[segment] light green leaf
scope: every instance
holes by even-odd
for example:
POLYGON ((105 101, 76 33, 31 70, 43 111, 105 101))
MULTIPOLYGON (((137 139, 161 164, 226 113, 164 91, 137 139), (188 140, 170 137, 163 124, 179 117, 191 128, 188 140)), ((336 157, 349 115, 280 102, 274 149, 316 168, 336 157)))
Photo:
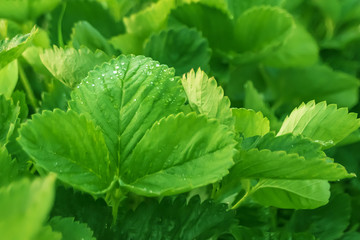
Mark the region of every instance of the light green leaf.
POLYGON ((216 49, 228 50, 232 48, 233 30, 233 23, 230 18, 229 15, 216 7, 212 7, 201 3, 193 3, 189 4, 186 4, 179 6, 172 11, 169 18, 169 23, 168 25, 176 27, 182 26, 184 25, 190 28, 195 28, 202 33, 202 34, 209 42, 211 48, 216 49))
POLYGON ((143 39, 139 37, 135 34, 129 33, 124 33, 126 34, 121 34, 114 37, 109 40, 109 41, 114 47, 114 48, 119 50, 124 54, 134 54, 138 55, 143 54, 143 49, 144 39, 143 39))
POLYGON ((44 13, 49 12, 53 9, 59 4, 61 0, 54 0, 50 1, 46 0, 13 0, 9 1, 0 1, 0 18, 8 18, 17 21, 27 21, 25 20, 35 19, 44 13))
POLYGON ((120 170, 121 180, 120 184, 126 187, 131 191, 146 196, 171 195, 183 192, 215 182, 219 180, 228 173, 228 169, 233 165, 233 158, 235 142, 234 137, 231 131, 227 130, 227 127, 214 120, 209 120, 203 115, 197 115, 193 112, 188 115, 181 114, 176 115, 172 115, 159 121, 148 131, 135 148, 129 158, 123 162, 122 168, 120 170))
POLYGON ((66 113, 56 108, 53 112, 45 111, 41 114, 33 115, 32 120, 28 121, 21 127, 18 141, 23 148, 34 160, 36 165, 48 171, 57 173, 59 179, 81 190, 96 194, 108 188, 113 179, 115 168, 113 159, 109 159, 108 153, 103 136, 99 129, 95 128, 94 124, 71 110, 66 113))
POLYGON ((82 79, 86 77, 88 72, 96 66, 106 61, 110 58, 101 51, 92 52, 88 49, 84 47, 78 50, 71 48, 64 48, 66 49, 55 47, 52 49, 46 49, 40 56, 41 60, 45 66, 51 73, 55 77, 69 87, 72 88, 79 84, 82 79))
POLYGON ((239 108, 232 108, 232 113, 235 119, 235 128, 236 132, 240 132, 245 138, 252 137, 258 135, 262 136, 269 132, 270 130, 270 125, 269 120, 265 117, 263 116, 262 112, 255 112, 255 111, 251 109, 239 108))
POLYGON ((243 1, 235 0, 222 0, 227 3, 227 7, 229 11, 232 15, 235 20, 245 11, 253 7, 258 6, 281 6, 285 0, 247 0, 243 1))
POLYGON ((174 77, 174 70, 162 65, 157 62, 143 56, 126 56, 122 55, 117 58, 90 72, 88 77, 82 81, 80 85, 72 93, 72 101, 68 102, 71 108, 80 113, 84 113, 88 118, 93 120, 102 129, 111 157, 119 161, 126 159, 138 142, 152 125, 156 121, 165 116, 179 112, 180 108, 185 102, 184 94, 180 84, 174 77))
POLYGON ((242 52, 260 52, 271 48, 280 44, 285 41, 292 31, 294 27, 294 23, 291 15, 284 10, 278 7, 261 6, 251 8, 243 13, 237 20, 235 26, 235 36, 234 40, 237 51, 242 52))
POLYGON ((217 118, 221 123, 232 127, 234 122, 230 106, 230 101, 228 97, 224 96, 224 91, 219 85, 218 87, 216 81, 213 77, 209 79, 205 72, 200 69, 195 73, 193 69, 187 74, 183 76, 182 80, 182 84, 185 90, 190 106, 192 110, 198 113, 207 115, 210 118, 217 118))
POLYGON ((144 51, 145 55, 161 62, 175 68, 177 75, 181 75, 193 69, 196 69, 200 67, 203 69, 208 68, 211 55, 211 50, 206 39, 202 37, 200 33, 194 29, 184 27, 182 28, 165 30, 157 34, 152 35, 146 45, 144 51))
POLYGON ((319 49, 317 43, 306 29, 300 25, 296 25, 294 29, 281 47, 273 52, 269 54, 263 62, 268 66, 285 68, 288 67, 305 67, 310 66, 314 64, 318 61, 318 55, 319 49))
POLYGON ((9 98, 14 90, 18 80, 18 65, 17 60, 13 60, 15 61, 11 62, 2 68, 0 70, 0 94, 2 94, 9 98))
POLYGON ((31 182, 27 179, 16 182, 14 182, 6 187, 0 188, 0 226, 1 238, 8 240, 31 239, 31 237, 35 236, 42 226, 42 224, 46 218, 52 206, 54 197, 54 186, 55 178, 53 174, 43 179, 36 179, 31 182))
POLYGON ((156 32, 160 30, 165 27, 166 21, 169 14, 171 10, 175 5, 175 0, 161 0, 155 3, 154 3, 148 7, 128 17, 124 17, 124 22, 127 32, 134 34, 144 39, 148 37, 151 33, 156 32))
POLYGON ((0 40, 0 69, 2 68, 19 57, 26 48, 27 48, 37 31, 37 27, 34 27, 31 31, 30 33, 23 35, 18 35, 11 39, 0 40))
POLYGON ((252 196, 255 200, 263 205, 268 206, 272 206, 280 208, 291 209, 313 209, 324 205, 328 203, 330 195, 330 186, 328 182, 324 180, 278 180, 266 179, 264 180, 260 180, 258 184, 252 189, 252 196))
POLYGON ((14 130, 20 111, 20 109, 19 105, 14 105, 12 101, 5 98, 4 95, 0 95, 0 147, 4 145, 8 142, 9 138, 12 134, 14 130))
POLYGON ((1 148, 0 146, 0 187, 9 184, 13 181, 18 177, 18 168, 17 163, 13 160, 11 158, 7 150, 3 145, 1 148))
POLYGON ((326 101, 329 103, 334 103, 340 106, 350 108, 357 104, 358 100, 358 96, 359 80, 353 76, 339 71, 335 71, 327 66, 321 64, 303 68, 269 69, 265 68, 269 80, 270 86, 277 95, 280 98, 289 103, 295 102, 296 105, 300 104, 300 101, 308 101, 312 100, 321 101, 326 101))
POLYGON ((333 104, 327 105, 325 101, 315 105, 315 101, 311 101, 306 104, 301 104, 298 108, 294 109, 290 115, 286 117, 277 135, 282 135, 288 133, 292 133, 295 135, 303 134, 301 135, 308 137, 317 142, 321 143, 325 148, 330 147, 338 143, 355 130, 359 128, 360 122, 356 113, 348 113, 348 109, 344 108, 337 109, 337 106, 333 104))
POLYGON ((80 240, 78 239, 87 240, 96 240, 93 236, 93 232, 87 225, 87 224, 76 221, 71 217, 64 218, 60 217, 56 216, 58 217, 53 217, 49 222, 49 223, 54 231, 61 232, 62 234, 62 238, 68 240, 80 240))
POLYGON ((91 24, 86 21, 78 21, 74 26, 72 30, 71 39, 71 43, 68 45, 72 45, 75 49, 80 49, 82 45, 88 47, 91 51, 95 52, 97 49, 101 50, 110 56, 114 54, 114 50, 110 44, 98 30, 94 28, 91 24))

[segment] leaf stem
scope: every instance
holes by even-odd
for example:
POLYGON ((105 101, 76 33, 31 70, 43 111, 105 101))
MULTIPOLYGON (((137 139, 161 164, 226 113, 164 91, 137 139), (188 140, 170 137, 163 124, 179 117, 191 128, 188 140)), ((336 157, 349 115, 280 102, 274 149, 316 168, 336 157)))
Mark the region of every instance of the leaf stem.
POLYGON ((25 91, 27 96, 29 100, 30 105, 36 110, 38 107, 38 103, 36 98, 32 89, 29 81, 27 77, 23 68, 20 63, 18 63, 18 67, 19 71, 20 79, 25 91))
POLYGON ((239 207, 251 194, 252 193, 251 184, 249 179, 246 179, 242 181, 242 183, 245 187, 245 190, 246 192, 242 198, 233 206, 230 208, 233 210, 239 207))
POLYGON ((65 1, 62 5, 62 7, 58 21, 58 40, 59 46, 63 48, 64 46, 62 31, 62 23, 66 8, 67 3, 65 1))

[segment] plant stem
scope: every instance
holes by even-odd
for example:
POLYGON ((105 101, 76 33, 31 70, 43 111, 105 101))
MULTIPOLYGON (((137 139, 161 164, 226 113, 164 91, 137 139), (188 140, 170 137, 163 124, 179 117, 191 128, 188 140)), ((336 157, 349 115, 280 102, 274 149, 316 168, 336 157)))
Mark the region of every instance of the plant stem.
POLYGON ((62 8, 61 11, 58 21, 58 42, 60 47, 64 47, 64 45, 62 33, 62 24, 63 18, 66 8, 66 2, 62 4, 62 8))
POLYGON ((19 71, 20 79, 25 91, 27 96, 29 100, 30 105, 36 110, 38 107, 38 103, 36 98, 32 89, 29 81, 20 63, 18 63, 18 67, 19 71))
POLYGON ((235 209, 239 207, 251 194, 252 190, 251 192, 251 184, 249 179, 244 179, 246 180, 242 180, 242 185, 246 186, 245 187, 245 190, 246 192, 244 196, 233 206, 232 205, 231 209, 235 209))

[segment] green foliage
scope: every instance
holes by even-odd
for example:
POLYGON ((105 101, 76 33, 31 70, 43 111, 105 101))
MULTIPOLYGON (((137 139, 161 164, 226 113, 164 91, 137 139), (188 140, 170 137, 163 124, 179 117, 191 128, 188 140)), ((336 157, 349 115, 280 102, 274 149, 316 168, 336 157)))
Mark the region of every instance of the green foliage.
POLYGON ((359 84, 360 70, 360 7, 357 0, 288 0, 71 0, 3 0, 0 6, 0 238, 17 240, 106 239, 316 239, 345 240, 360 239, 360 182, 356 176, 360 174, 359 84))

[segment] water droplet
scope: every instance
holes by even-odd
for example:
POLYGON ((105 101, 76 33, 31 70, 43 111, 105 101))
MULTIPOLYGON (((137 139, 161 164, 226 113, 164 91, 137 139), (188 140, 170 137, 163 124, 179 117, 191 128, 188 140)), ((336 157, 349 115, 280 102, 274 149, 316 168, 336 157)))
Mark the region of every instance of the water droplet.
POLYGON ((151 80, 150 84, 153 85, 154 84, 151 80))
MULTIPOLYGON (((157 122, 157 125, 160 125, 160 122, 157 122)), ((160 149, 159 151, 161 151, 160 149)))
POLYGON ((121 61, 121 65, 124 65, 126 63, 122 62, 121 61))
POLYGON ((174 81, 174 78, 170 78, 170 81, 174 81))
POLYGON ((164 69, 163 72, 167 72, 167 69, 164 69))
POLYGON ((156 64, 156 67, 159 67, 160 65, 161 64, 156 64))
POLYGON ((117 65, 116 64, 115 69, 119 69, 119 66, 117 65))
POLYGON ((116 72, 118 71, 113 71, 114 74, 118 73, 116 72))
POLYGON ((90 82, 86 81, 87 84, 90 82))
POLYGON ((137 99, 132 100, 135 101, 137 101, 137 99))
POLYGON ((78 88, 80 88, 79 84, 77 87, 78 88))
POLYGON ((150 69, 153 69, 155 67, 152 65, 151 64, 150 69))
POLYGON ((95 85, 96 84, 92 84, 93 88, 95 85))
POLYGON ((102 74, 103 78, 105 75, 106 74, 102 74))
POLYGON ((148 70, 147 75, 152 75, 152 73, 153 72, 149 71, 148 70))

